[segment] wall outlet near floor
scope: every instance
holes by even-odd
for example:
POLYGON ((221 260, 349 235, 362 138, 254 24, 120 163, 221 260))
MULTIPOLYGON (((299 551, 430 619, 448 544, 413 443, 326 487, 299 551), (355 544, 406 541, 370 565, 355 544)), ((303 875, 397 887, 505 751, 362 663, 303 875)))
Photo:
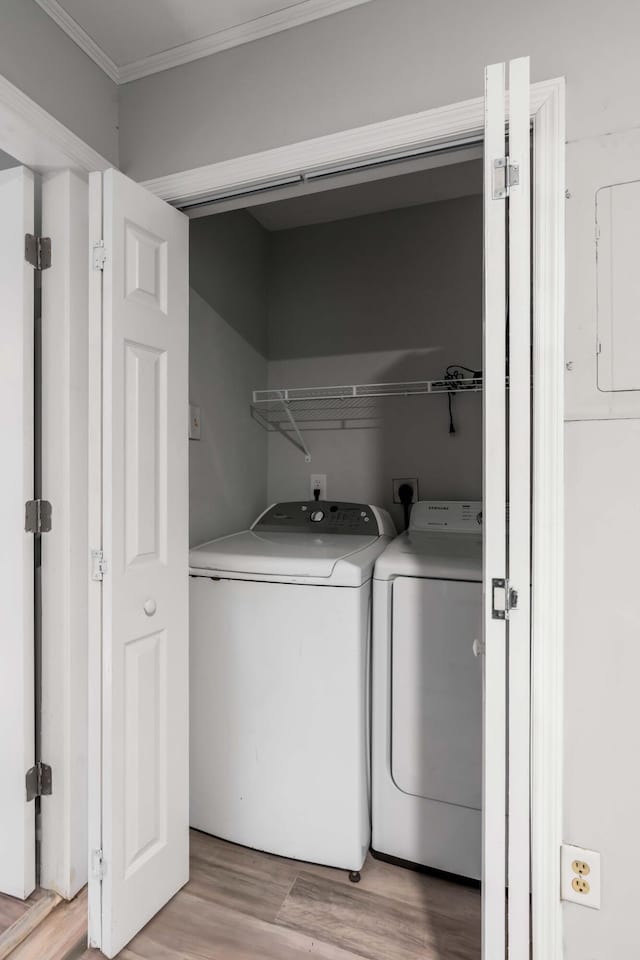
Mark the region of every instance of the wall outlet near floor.
POLYGON ((201 425, 200 406, 190 405, 189 408, 189 438, 193 440, 200 440, 201 436, 201 425))
POLYGON ((316 491, 319 490, 318 499, 324 501, 327 499, 327 475, 323 474, 312 474, 310 477, 310 499, 316 499, 316 491))
POLYGON ((418 483, 418 478, 393 478, 393 501, 396 505, 402 503, 399 493, 400 487, 404 484, 411 486, 413 493, 411 503, 417 502, 419 498, 418 483))
POLYGON ((600 909, 600 853, 568 844, 563 844, 561 848, 561 895, 562 899, 595 909, 600 909))

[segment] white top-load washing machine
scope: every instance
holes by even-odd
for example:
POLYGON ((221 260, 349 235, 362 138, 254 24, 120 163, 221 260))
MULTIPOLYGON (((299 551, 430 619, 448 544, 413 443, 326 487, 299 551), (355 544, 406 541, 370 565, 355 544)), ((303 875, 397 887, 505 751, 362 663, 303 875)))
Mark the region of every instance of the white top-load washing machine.
POLYGON ((474 654, 473 641, 482 637, 482 508, 479 502, 417 502, 412 510, 409 530, 395 539, 377 561, 374 576, 372 731, 372 846, 374 853, 473 879, 481 877, 482 713, 482 662, 474 654))
POLYGON ((312 501, 275 504, 259 517, 250 530, 206 543, 190 552, 190 822, 193 827, 234 842, 287 857, 360 871, 370 843, 369 701, 371 604, 371 583, 375 561, 396 531, 387 513, 366 504, 312 501))

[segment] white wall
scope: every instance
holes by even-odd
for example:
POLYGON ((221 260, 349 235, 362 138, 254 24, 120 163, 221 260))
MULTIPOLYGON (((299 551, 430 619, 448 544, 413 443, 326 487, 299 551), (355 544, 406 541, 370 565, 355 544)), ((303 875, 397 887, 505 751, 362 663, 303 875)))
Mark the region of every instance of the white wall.
POLYGON ((419 0, 376 0, 349 10, 122 86, 120 90, 120 142, 122 170, 141 180, 296 141, 482 95, 484 64, 530 54, 534 81, 562 75, 567 76, 568 138, 572 140, 634 126, 640 94, 640 73, 637 69, 637 38, 640 33, 640 5, 632 0, 611 0, 607 5, 594 0, 515 0, 506 6, 503 0, 458 0, 454 3, 419 0))
POLYGON ((0 74, 21 90, 116 166, 118 162, 118 107, 117 86, 54 22, 33 0, 2 0, 0 7, 0 74))
MULTIPOLYGON (((482 198, 475 196, 270 234, 269 341, 269 384, 287 387, 432 379, 443 377, 447 363, 462 363, 481 369, 482 277, 482 198)), ((392 505, 392 479, 417 476, 421 498, 481 498, 482 394, 468 394, 453 401, 457 433, 450 435, 446 396, 380 400, 367 421, 321 422, 303 432, 314 459, 307 465, 301 452, 279 433, 269 433, 268 500, 308 498, 311 473, 327 473, 329 498, 372 502, 390 510, 400 525, 401 509, 392 505)))
POLYGON ((565 906, 566 960, 609 960, 640 957, 640 936, 634 868, 640 849, 637 800, 640 793, 640 727, 637 714, 639 664, 638 543, 640 539, 640 510, 637 493, 640 443, 640 420, 570 422, 566 426, 566 599, 567 621, 565 657, 565 840, 602 852, 602 909, 596 912, 570 903, 565 906))
POLYGON ((190 239, 190 402, 201 407, 201 441, 190 441, 190 541, 193 545, 246 527, 266 505, 266 478, 267 434, 250 416, 250 396, 253 389, 267 384, 267 362, 264 356, 267 332, 266 270, 266 234, 253 218, 241 210, 216 217, 192 221, 190 239))

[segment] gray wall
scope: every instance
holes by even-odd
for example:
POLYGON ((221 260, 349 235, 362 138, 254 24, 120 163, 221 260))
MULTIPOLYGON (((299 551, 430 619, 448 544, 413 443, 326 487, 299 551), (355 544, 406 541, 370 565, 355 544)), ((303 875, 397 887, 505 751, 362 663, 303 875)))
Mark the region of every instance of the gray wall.
MULTIPOLYGON (((287 387, 432 379, 442 378, 447 363, 464 363, 479 370, 482 364, 482 198, 475 196, 270 234, 269 353, 269 385, 287 387)), ((389 509, 399 525, 402 511, 391 503, 393 477, 418 477, 422 498, 481 498, 482 430, 482 394, 469 394, 455 399, 456 435, 450 435, 445 396, 381 400, 366 420, 321 421, 304 431, 313 459, 308 465, 299 451, 280 434, 269 433, 268 500, 308 498, 311 473, 327 473, 329 498, 369 501, 389 509)))
POLYGON ((120 151, 123 171, 141 180, 379 120, 483 95, 483 65, 527 54, 531 56, 534 81, 564 75, 568 84, 568 136, 570 140, 626 128, 637 122, 637 106, 640 99, 640 72, 637 68, 637 38, 640 34, 640 5, 633 0, 614 0, 606 5, 594 0, 539 0, 516 0, 507 6, 502 0, 457 0, 455 4, 420 0, 375 0, 342 13, 127 84, 120 88, 120 151))
POLYGON ((192 221, 190 229, 190 402, 201 407, 201 441, 190 440, 190 541, 192 545, 245 528, 266 505, 267 433, 250 417, 249 400, 252 389, 267 384, 267 362, 264 356, 267 332, 267 306, 266 291, 267 259, 266 234, 253 218, 241 210, 216 217, 192 221))
POLYGON ((118 107, 117 86, 55 23, 33 0, 2 0, 0 7, 0 72, 3 76, 115 165, 118 165, 118 107))
POLYGON ((8 169, 20 165, 19 161, 9 154, 2 150, 0 150, 0 170, 8 169))

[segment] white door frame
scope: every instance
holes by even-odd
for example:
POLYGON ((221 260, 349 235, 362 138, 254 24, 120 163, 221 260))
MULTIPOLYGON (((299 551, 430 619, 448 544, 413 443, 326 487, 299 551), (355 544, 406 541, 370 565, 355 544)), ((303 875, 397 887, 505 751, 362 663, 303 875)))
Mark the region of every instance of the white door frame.
POLYGON ((0 147, 41 177, 43 232, 51 236, 53 249, 52 267, 43 273, 42 376, 43 439, 42 460, 42 495, 53 502, 53 531, 42 538, 42 631, 52 640, 42 646, 42 759, 53 767, 53 794, 41 800, 40 885, 70 900, 87 881, 87 771, 86 661, 87 610, 81 587, 83 569, 87 569, 87 517, 86 448, 87 370, 83 352, 86 348, 88 233, 87 175, 90 171, 108 168, 109 162, 7 80, 0 75, 0 147))
MULTIPOLYGON (((564 442, 564 253, 565 118, 564 79, 560 78, 531 85, 530 113, 534 138, 532 165, 533 197, 533 353, 534 397, 533 402, 532 627, 531 752, 532 774, 531 819, 532 834, 532 935, 534 960, 560 960, 562 953, 562 920, 558 872, 562 830, 563 614, 564 442)), ((267 181, 303 182, 317 174, 365 163, 369 158, 398 155, 483 137, 484 97, 474 99, 145 181, 143 185, 161 198, 181 207, 225 194, 249 192, 267 181)))
MULTIPOLYGON (((533 453, 532 736, 532 842, 533 960, 562 960, 562 921, 558 874, 562 816, 563 617, 564 439, 563 433, 565 105, 563 78, 532 85, 530 106, 534 136, 533 177, 533 277, 534 299, 533 344, 534 396, 533 453)), ((482 137, 484 100, 479 98, 157 178, 142 184, 159 197, 180 206, 211 195, 239 191, 273 178, 294 179, 301 173, 355 164, 384 153, 392 154, 482 137)), ((0 76, 0 146, 36 171, 71 169, 87 173, 109 167, 105 159, 4 78, 0 76)))

